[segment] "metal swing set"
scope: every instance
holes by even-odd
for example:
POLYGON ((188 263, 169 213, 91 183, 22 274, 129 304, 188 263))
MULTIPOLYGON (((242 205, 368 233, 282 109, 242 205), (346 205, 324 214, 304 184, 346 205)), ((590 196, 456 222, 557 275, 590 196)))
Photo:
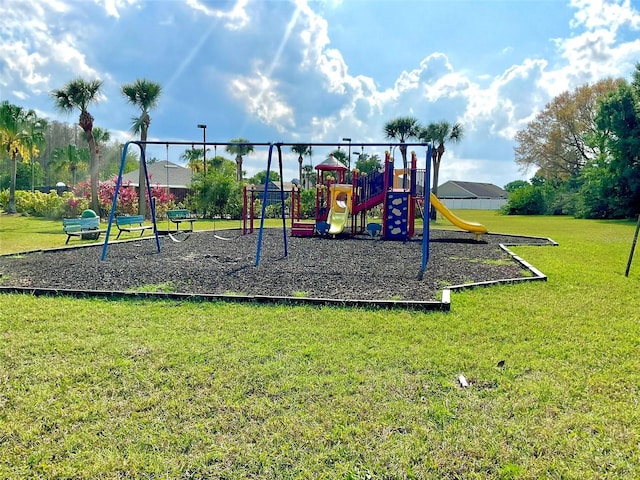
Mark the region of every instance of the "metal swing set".
MULTIPOLYGON (((155 206, 153 201, 146 161, 145 150, 147 145, 165 145, 167 150, 167 161, 169 145, 178 145, 187 146, 202 145, 204 150, 209 145, 214 145, 214 149, 219 145, 245 145, 244 143, 196 142, 189 142, 175 141, 171 142, 155 141, 129 141, 123 146, 118 176, 101 256, 101 262, 106 260, 112 224, 114 220, 118 194, 121 186, 126 156, 130 145, 136 145, 140 150, 141 157, 140 162, 144 170, 146 181, 146 192, 150 207, 157 254, 161 250, 156 218, 155 206)), ((249 145, 268 147, 268 155, 265 184, 269 184, 274 148, 278 154, 278 167, 280 179, 280 194, 283 241, 283 256, 288 257, 288 246, 286 228, 282 147, 296 145, 292 143, 253 143, 249 145)), ((406 147, 411 146, 426 147, 424 192, 424 197, 428 200, 430 189, 430 169, 431 145, 424 143, 369 143, 353 144, 349 143, 349 147, 358 146, 389 147, 390 149, 400 146, 406 147)), ((263 235, 266 213, 268 189, 264 188, 255 260, 255 267, 260 265, 263 235)), ((429 258, 429 221, 423 221, 422 260, 418 278, 422 280, 429 258)), ((330 143, 312 143, 311 147, 334 147, 342 144, 330 143)), ((222 240, 231 240, 223 237, 215 236, 222 240)), ((174 241, 182 241, 173 238, 174 241)))

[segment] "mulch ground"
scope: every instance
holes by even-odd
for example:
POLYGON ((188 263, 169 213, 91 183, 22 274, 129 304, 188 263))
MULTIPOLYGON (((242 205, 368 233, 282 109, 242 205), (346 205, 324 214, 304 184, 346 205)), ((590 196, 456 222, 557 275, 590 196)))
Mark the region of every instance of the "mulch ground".
POLYGON ((431 230, 428 267, 420 280, 419 276, 422 259, 422 238, 404 242, 384 241, 368 237, 342 238, 299 238, 287 236, 288 257, 284 257, 283 230, 264 230, 259 265, 256 266, 258 234, 242 235, 237 231, 196 232, 178 242, 166 236, 160 238, 160 253, 156 248, 155 239, 149 238, 109 244, 105 262, 101 261, 102 245, 45 251, 0 257, 0 286, 7 287, 104 291, 165 291, 190 294, 248 295, 323 298, 346 300, 435 300, 445 286, 530 277, 532 273, 501 248, 500 244, 525 244, 548 245, 552 243, 546 239, 492 234, 483 236, 483 241, 476 242, 473 235, 465 232, 445 230, 431 230))

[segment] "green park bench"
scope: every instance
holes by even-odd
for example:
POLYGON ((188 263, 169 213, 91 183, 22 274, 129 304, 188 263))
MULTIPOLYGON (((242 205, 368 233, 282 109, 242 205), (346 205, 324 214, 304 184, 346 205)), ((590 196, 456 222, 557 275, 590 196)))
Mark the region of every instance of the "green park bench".
POLYGON ((153 228, 153 225, 144 225, 144 216, 140 215, 125 215, 121 216, 116 216, 116 225, 119 231, 116 239, 118 239, 123 232, 134 232, 139 231, 141 237, 145 231, 153 228))
POLYGON ((187 209, 174 209, 167 212, 168 219, 176 225, 176 231, 193 232, 193 223, 198 219, 191 215, 187 209), (180 231, 180 224, 183 222, 189 222, 190 226, 180 231))
POLYGON ((86 240, 97 240, 102 232, 104 231, 100 229, 100 217, 90 217, 88 218, 63 218, 63 229, 67 236, 66 245, 72 237, 79 237, 86 240))

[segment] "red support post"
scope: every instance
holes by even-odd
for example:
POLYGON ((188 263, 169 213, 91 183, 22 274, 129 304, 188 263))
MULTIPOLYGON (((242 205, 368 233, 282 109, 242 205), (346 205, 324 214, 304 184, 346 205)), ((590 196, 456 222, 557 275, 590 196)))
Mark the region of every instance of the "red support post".
POLYGON ((250 213, 249 217, 250 221, 250 227, 249 229, 250 233, 253 233, 254 221, 254 212, 255 190, 253 186, 251 186, 250 205, 249 209, 250 213))
POLYGON ((248 214, 247 207, 247 188, 245 184, 243 187, 243 204, 242 215, 243 221, 242 234, 245 235, 246 233, 246 228, 247 212, 248 214))

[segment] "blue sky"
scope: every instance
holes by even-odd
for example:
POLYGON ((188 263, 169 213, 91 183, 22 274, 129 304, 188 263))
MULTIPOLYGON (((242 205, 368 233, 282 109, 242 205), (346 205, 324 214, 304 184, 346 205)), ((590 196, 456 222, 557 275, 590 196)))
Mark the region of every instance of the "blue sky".
MULTIPOLYGON (((158 108, 152 112, 150 139, 164 141, 202 141, 202 132, 195 125, 207 124, 207 141, 227 142, 241 136, 255 142, 338 142, 345 136, 354 142, 384 142, 383 125, 390 119, 411 114, 425 124, 443 120, 462 123, 466 135, 460 143, 447 146, 439 179, 489 182, 501 186, 513 180, 530 178, 534 172, 520 172, 514 162, 514 137, 556 94, 608 77, 629 78, 640 57, 640 2, 636 0, 233 0, 210 1, 196 0, 5 0, 0 3, 0 98, 35 110, 47 118, 75 123, 78 117, 55 112, 49 93, 75 77, 104 80, 103 98, 90 109, 96 123, 122 141, 134 139, 128 131, 131 117, 138 114, 119 93, 120 85, 143 77, 157 82, 164 87, 158 108)), ((260 148, 243 163, 249 175, 266 168, 266 149, 260 148)), ((297 177, 296 155, 286 151, 284 179, 297 177)), ((325 158, 329 149, 317 148, 312 159, 314 166, 325 158)), ((170 147, 169 159, 176 162, 185 147, 170 147)), ((150 153, 164 160, 164 146, 150 153)), ((367 148, 365 152, 383 154, 385 148, 367 148)))

